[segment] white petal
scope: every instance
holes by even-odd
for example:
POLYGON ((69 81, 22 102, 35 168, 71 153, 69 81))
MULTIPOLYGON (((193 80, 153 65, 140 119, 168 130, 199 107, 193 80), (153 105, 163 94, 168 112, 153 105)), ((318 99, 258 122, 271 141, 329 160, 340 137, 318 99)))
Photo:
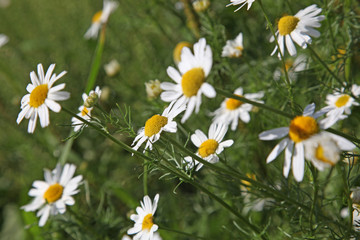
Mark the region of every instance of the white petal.
POLYGON ((276 145, 272 151, 268 156, 266 160, 266 163, 270 163, 271 162, 275 159, 276 159, 279 154, 283 151, 288 144, 289 143, 289 139, 288 138, 284 138, 286 139, 283 139, 280 143, 276 145))
POLYGON ((201 89, 201 90, 206 97, 210 98, 214 98, 216 96, 216 92, 214 88, 209 84, 205 82, 205 83, 202 84, 201 89))
POLYGON ((293 142, 289 140, 289 144, 287 146, 285 150, 285 158, 283 170, 283 174, 286 178, 288 177, 291 166, 292 156, 293 148, 294 144, 293 142))
POLYGON ((293 158, 292 169, 294 177, 296 181, 300 182, 303 180, 304 172, 304 166, 305 162, 304 155, 304 146, 302 143, 298 143, 296 144, 295 145, 295 150, 293 158))
POLYGON ((287 135, 289 131, 289 128, 287 127, 282 127, 280 128, 273 129, 271 130, 265 131, 259 134, 259 138, 262 140, 270 140, 279 139, 287 135))

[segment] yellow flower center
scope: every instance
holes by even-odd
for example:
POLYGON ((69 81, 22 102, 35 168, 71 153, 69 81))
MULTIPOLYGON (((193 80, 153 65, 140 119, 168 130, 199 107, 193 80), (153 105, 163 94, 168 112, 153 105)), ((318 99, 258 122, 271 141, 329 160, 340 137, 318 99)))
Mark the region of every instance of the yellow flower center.
POLYGON ((43 84, 34 88, 32 92, 30 94, 30 100, 29 105, 32 107, 37 108, 42 105, 45 101, 48 93, 48 86, 47 84, 43 84))
POLYGON ((297 116, 291 121, 289 129, 289 137, 296 143, 300 142, 307 139, 318 132, 319 130, 318 125, 316 121, 313 117, 307 116, 297 116))
POLYGON ((315 153, 315 155, 316 159, 317 159, 323 162, 331 165, 332 167, 334 164, 334 163, 325 157, 324 152, 324 150, 322 146, 320 145, 316 148, 315 153))
POLYGON ((147 214, 144 218, 142 224, 142 230, 146 230, 145 229, 149 231, 152 227, 154 223, 153 222, 153 215, 151 214, 147 214))
POLYGON ((345 105, 346 105, 350 98, 350 96, 346 94, 345 94, 341 96, 340 96, 335 103, 335 106, 339 108, 344 106, 345 105))
POLYGON ((101 10, 97 12, 93 15, 92 19, 92 23, 96 23, 99 22, 102 15, 102 11, 101 10))
POLYGON ((201 86, 205 81, 205 74, 202 68, 193 68, 185 73, 182 77, 182 78, 181 84, 183 92, 186 97, 191 97, 196 95, 201 86))
POLYGON ((205 141, 200 145, 200 146, 198 150, 199 155, 203 158, 205 158, 212 154, 214 154, 219 145, 217 141, 213 139, 209 139, 205 141))
POLYGON ((186 47, 190 48, 192 47, 191 43, 183 41, 181 42, 179 42, 176 46, 173 52, 173 58, 175 63, 178 64, 181 60, 181 54, 183 47, 186 47))
POLYGON ((89 111, 85 106, 81 112, 81 115, 84 116, 88 115, 89 111))
POLYGON ((168 118, 163 116, 158 115, 154 115, 146 121, 145 126, 145 136, 150 137, 158 133, 161 129, 163 127, 168 123, 168 118))
POLYGON ((61 198, 63 191, 63 186, 57 183, 50 185, 48 189, 46 191, 43 196, 45 200, 49 203, 51 203, 55 202, 61 198))
POLYGON ((297 25, 300 20, 299 18, 292 16, 284 16, 279 20, 278 25, 279 34, 284 36, 285 35, 289 34, 295 29, 297 25))
MULTIPOLYGON (((241 101, 236 99, 230 98, 226 101, 226 108, 229 110, 234 110, 241 106, 244 103, 241 101)), ((242 96, 238 95, 236 96, 240 96, 240 97, 242 96)))

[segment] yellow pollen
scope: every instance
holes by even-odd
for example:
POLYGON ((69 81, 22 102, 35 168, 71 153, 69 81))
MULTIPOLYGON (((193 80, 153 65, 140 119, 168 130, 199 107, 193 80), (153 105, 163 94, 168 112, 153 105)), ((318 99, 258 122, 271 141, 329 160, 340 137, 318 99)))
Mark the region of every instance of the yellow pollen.
POLYGON ((324 156, 324 150, 320 144, 316 149, 315 151, 315 155, 316 159, 317 159, 323 162, 331 165, 332 166, 335 164, 332 162, 324 156))
MULTIPOLYGON (((244 103, 241 101, 236 99, 230 98, 226 101, 226 108, 229 110, 234 110, 241 106, 244 103)), ((236 96, 240 96, 240 97, 242 96, 238 95, 236 96)))
POLYGON ((85 106, 81 112, 81 115, 84 116, 88 115, 89 111, 85 106))
POLYGON ((163 116, 158 115, 154 115, 146 121, 145 126, 145 136, 150 137, 158 133, 161 129, 163 127, 168 123, 168 118, 163 116))
POLYGON ((61 198, 63 191, 63 186, 57 183, 50 185, 48 189, 46 191, 43 196, 45 200, 49 203, 51 203, 55 202, 61 198))
POLYGON ((279 34, 283 36, 286 35, 290 34, 296 27, 297 25, 300 20, 299 18, 292 16, 284 16, 279 20, 278 25, 279 34))
POLYGON ((193 68, 185 73, 182 77, 182 78, 181 84, 183 92, 186 97, 191 97, 196 95, 201 86, 205 81, 205 74, 202 68, 193 68))
POLYGON ((176 45, 176 46, 173 51, 173 58, 175 63, 178 64, 181 60, 181 53, 183 48, 186 47, 191 48, 192 46, 192 44, 188 42, 184 41, 180 42, 176 45))
POLYGON ((93 15, 92 19, 92 23, 96 23, 99 22, 102 15, 102 11, 101 10, 97 12, 93 15))
POLYGON ((335 106, 339 108, 345 106, 349 100, 350 98, 350 96, 346 94, 345 94, 341 96, 340 96, 335 103, 335 106))
POLYGON ((149 231, 152 227, 154 223, 153 222, 153 215, 151 214, 147 214, 144 218, 142 224, 142 230, 146 230, 145 229, 149 231))
POLYGON ((30 94, 30 100, 29 105, 32 107, 37 108, 42 105, 45 101, 48 93, 48 86, 47 84, 43 84, 34 88, 32 92, 30 94))
POLYGON ((316 121, 313 117, 307 116, 297 116, 291 121, 289 129, 289 137, 296 143, 300 142, 307 139, 318 132, 319 130, 318 125, 316 121))
POLYGON ((217 141, 213 139, 209 139, 205 141, 200 145, 200 146, 198 150, 199 155, 203 158, 205 158, 212 154, 214 154, 219 145, 217 141))

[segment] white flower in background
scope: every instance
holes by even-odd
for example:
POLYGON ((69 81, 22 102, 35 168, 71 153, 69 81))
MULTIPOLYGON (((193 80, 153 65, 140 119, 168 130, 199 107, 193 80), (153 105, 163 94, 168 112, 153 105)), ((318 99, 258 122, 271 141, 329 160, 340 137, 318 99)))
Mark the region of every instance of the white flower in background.
POLYGON ((107 76, 112 77, 116 75, 120 70, 121 69, 121 65, 119 63, 116 59, 112 59, 110 62, 104 65, 104 69, 105 71, 107 76))
MULTIPOLYGON (((295 58, 295 60, 291 58, 287 58, 285 61, 285 66, 290 82, 296 81, 297 78, 299 73, 307 69, 308 63, 308 58, 306 57, 307 56, 302 54, 295 58)), ((274 80, 280 80, 281 75, 284 75, 284 71, 282 67, 278 67, 274 72, 273 76, 274 78, 274 80)))
MULTIPOLYGON (((248 123, 250 120, 250 116, 249 112, 253 109, 253 105, 231 98, 226 98, 221 104, 220 108, 216 110, 213 114, 215 116, 212 123, 222 123, 226 125, 231 125, 231 130, 235 131, 238 124, 238 119, 241 119, 244 123, 248 123)), ((243 94, 243 89, 240 87, 235 90, 234 94, 238 96, 242 96, 250 100, 255 101, 262 103, 259 99, 263 97, 265 93, 261 92, 248 94, 243 94)))
MULTIPOLYGON (((277 38, 278 43, 271 54, 272 56, 278 49, 279 44, 281 54, 284 56, 285 53, 284 48, 285 44, 290 55, 293 56, 297 54, 296 48, 293 42, 295 41, 298 45, 304 49, 307 47, 307 44, 311 44, 311 37, 320 37, 320 32, 314 29, 321 26, 320 21, 326 19, 324 15, 316 16, 323 10, 314 4, 302 10, 301 10, 293 16, 288 15, 281 18, 278 23, 278 29, 275 34, 277 38)), ((272 36, 269 41, 272 42, 276 39, 272 36)), ((280 53, 278 53, 278 57, 281 57, 280 53)))
POLYGON ((230 0, 231 3, 225 6, 228 6, 226 7, 233 5, 233 6, 241 4, 241 6, 235 10, 235 12, 239 10, 246 4, 247 4, 247 10, 249 10, 252 4, 255 0, 230 0))
POLYGON ((20 124, 24 117, 29 120, 28 129, 28 133, 33 133, 35 129, 38 116, 39 117, 41 126, 43 128, 48 126, 50 122, 49 115, 49 108, 55 112, 60 112, 61 106, 55 101, 61 101, 66 100, 70 97, 70 93, 63 91, 59 91, 65 88, 65 83, 60 84, 54 87, 53 88, 53 84, 59 79, 66 74, 66 70, 62 72, 58 75, 52 73, 55 67, 55 64, 51 64, 48 69, 45 76, 42 64, 37 64, 38 77, 33 70, 30 74, 31 83, 27 85, 26 89, 29 93, 24 96, 21 100, 21 111, 18 115, 17 119, 17 123, 20 124))
POLYGON ((1 47, 6 44, 9 40, 8 36, 7 36, 4 34, 0 34, 0 47, 1 47))
MULTIPOLYGON (((360 104, 359 103, 355 101, 355 99, 348 94, 343 93, 345 89, 342 89, 341 92, 336 92, 333 94, 328 94, 326 98, 326 104, 329 106, 324 107, 322 110, 326 111, 326 118, 322 120, 322 122, 326 128, 330 127, 334 124, 339 120, 342 120, 348 117, 351 113, 351 106, 357 106, 360 104)), ((351 88, 351 91, 354 96, 357 97, 360 95, 360 86, 353 84, 351 88)))
POLYGON ((161 85, 160 81, 156 79, 157 80, 150 80, 150 81, 145 83, 145 86, 148 99, 150 99, 151 100, 156 98, 161 94, 162 90, 160 86, 161 85))
POLYGON ((160 95, 161 99, 166 102, 176 101, 176 105, 187 105, 186 110, 181 122, 184 123, 190 116, 194 110, 198 113, 202 101, 200 96, 203 94, 210 98, 214 98, 216 95, 215 89, 210 84, 206 82, 206 78, 209 74, 212 66, 212 52, 210 46, 206 44, 206 40, 202 37, 198 42, 194 44, 194 55, 188 47, 183 47, 181 55, 181 61, 178 66, 180 73, 173 67, 168 67, 167 72, 168 74, 176 83, 165 82, 161 83, 161 87, 164 91, 160 95))
POLYGON ((118 6, 118 2, 109 0, 104 0, 103 3, 103 9, 94 14, 93 18, 92 19, 92 24, 83 37, 87 39, 93 38, 93 39, 97 38, 99 30, 103 24, 107 23, 108 19, 110 15, 118 6))
POLYGON ((137 207, 136 210, 137 214, 132 214, 130 217, 131 220, 135 222, 134 227, 129 229, 126 233, 131 235, 136 234, 133 238, 135 240, 154 240, 154 232, 156 232, 158 228, 158 227, 153 221, 154 215, 156 211, 159 199, 159 194, 156 194, 156 195, 152 204, 150 197, 146 195, 140 203, 141 203, 141 207, 137 207))
POLYGON ((148 148, 152 149, 152 144, 158 140, 162 131, 174 133, 177 131, 177 123, 173 119, 180 113, 185 110, 185 106, 175 106, 173 101, 163 112, 162 115, 157 115, 159 114, 154 115, 146 121, 145 126, 139 130, 137 135, 132 144, 132 147, 136 142, 136 145, 132 148, 137 151, 139 147, 147 140, 146 147, 145 145, 144 152, 148 148))
POLYGON ((28 212, 29 211, 35 211, 40 209, 37 213, 37 217, 40 217, 39 226, 44 226, 49 216, 52 215, 63 214, 66 210, 66 205, 74 205, 75 202, 72 196, 79 192, 78 187, 82 179, 81 175, 74 177, 73 176, 76 170, 76 166, 72 164, 65 164, 63 169, 59 163, 53 171, 45 169, 44 174, 45 181, 34 181, 33 188, 29 192, 29 196, 35 197, 31 203, 21 207, 23 209, 28 212))
MULTIPOLYGON (((226 147, 230 147, 234 142, 233 140, 222 141, 224 137, 227 132, 228 128, 225 124, 211 124, 209 130, 208 137, 200 130, 195 130, 195 134, 191 134, 191 140, 196 147, 198 147, 198 151, 197 151, 196 155, 202 158, 210 163, 215 163, 219 161, 219 157, 217 155, 221 153, 226 147)), ((190 157, 185 157, 184 160, 188 164, 187 168, 192 168, 197 165, 196 171, 200 170, 204 164, 197 162, 199 161, 194 160, 190 157)))
POLYGON ((222 53, 222 57, 226 57, 237 58, 242 56, 243 48, 243 35, 242 33, 238 33, 240 34, 233 40, 228 40, 227 39, 226 44, 223 48, 222 53))
POLYGON ((208 9, 210 5, 210 1, 208 0, 195 0, 192 4, 193 7, 196 12, 202 12, 208 9))

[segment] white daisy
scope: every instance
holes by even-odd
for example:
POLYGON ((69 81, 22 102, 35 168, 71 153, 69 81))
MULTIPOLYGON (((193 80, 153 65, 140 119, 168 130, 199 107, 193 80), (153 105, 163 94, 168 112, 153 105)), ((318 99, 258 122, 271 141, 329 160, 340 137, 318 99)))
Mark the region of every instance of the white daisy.
MULTIPOLYGON (((231 130, 235 131, 238 123, 239 117, 244 123, 248 123, 250 120, 250 116, 249 112, 253 109, 253 105, 231 98, 226 98, 221 104, 220 108, 219 108, 213 113, 215 116, 213 120, 214 123, 222 123, 226 125, 231 125, 231 130)), ((250 100, 255 101, 262 103, 259 99, 265 95, 262 91, 257 93, 245 94, 243 95, 243 89, 240 87, 235 90, 234 94, 239 96, 243 96, 250 100)))
POLYGON ((185 110, 185 106, 175 106, 174 101, 163 111, 162 115, 157 115, 159 114, 154 115, 146 121, 145 126, 139 130, 137 135, 132 144, 132 147, 136 142, 136 145, 132 148, 137 151, 139 147, 147 140, 146 147, 145 145, 144 152, 148 148, 152 149, 152 144, 158 140, 162 131, 170 132, 175 133, 177 130, 177 123, 173 119, 180 113, 185 110))
MULTIPOLYGON (((342 120, 348 117, 351 113, 351 106, 358 106, 359 104, 360 103, 356 102, 354 98, 347 94, 343 93, 345 89, 342 89, 341 92, 336 92, 333 94, 328 94, 326 98, 326 102, 327 106, 322 109, 327 112, 326 117, 326 118, 322 120, 322 122, 326 128, 330 127, 334 124, 339 120, 342 120)), ((359 86, 355 84, 351 86, 351 91, 354 96, 357 97, 360 95, 360 86, 359 86)))
POLYGON ((240 34, 233 40, 228 40, 227 39, 226 44, 223 48, 222 53, 222 57, 226 57, 237 58, 242 56, 243 48, 243 35, 242 33, 238 33, 240 34))
MULTIPOLYGON (((324 15, 317 16, 323 9, 319 8, 314 4, 304 9, 299 11, 295 16, 288 15, 281 18, 278 23, 278 29, 275 34, 277 38, 278 44, 275 48, 271 54, 272 56, 278 49, 279 44, 281 54, 284 56, 284 43, 291 57, 297 54, 296 48, 293 42, 294 41, 301 47, 304 49, 307 47, 307 44, 311 44, 311 37, 319 37, 321 33, 313 28, 321 27, 320 21, 326 19, 324 15)), ((269 41, 272 42, 276 39, 272 36, 269 41)), ((278 57, 281 57, 280 53, 278 53, 278 57)))
POLYGON ((226 7, 233 5, 235 6, 236 5, 242 4, 239 8, 235 10, 235 12, 239 10, 246 4, 248 4, 247 9, 248 10, 249 10, 252 4, 255 0, 230 0, 231 3, 225 6, 228 6, 226 7))
MULTIPOLYGON (((156 231, 153 235, 153 240, 162 240, 162 239, 159 233, 157 232, 156 231)), ((130 240, 133 239, 128 236, 129 235, 124 235, 121 240, 130 240)))
POLYGON ((53 88, 53 84, 59 79, 66 74, 66 71, 61 72, 58 76, 52 73, 55 67, 55 64, 51 64, 48 69, 45 76, 42 64, 37 65, 38 77, 33 70, 30 74, 31 83, 27 85, 26 89, 29 93, 24 96, 21 100, 21 112, 18 114, 17 123, 20 124, 24 117, 29 120, 28 129, 28 133, 33 133, 35 129, 38 116, 39 116, 41 127, 46 127, 50 124, 49 115, 49 107, 53 112, 58 112, 61 110, 61 106, 55 101, 62 101, 68 99, 71 94, 65 91, 59 91, 65 88, 65 83, 60 84, 54 87, 53 88))
MULTIPOLYGON (((230 147, 235 141, 231 140, 222 141, 224 137, 227 132, 228 128, 225 124, 211 124, 209 131, 208 137, 199 129, 194 132, 196 133, 191 135, 191 140, 198 149, 196 155, 211 163, 215 163, 219 161, 219 157, 217 155, 223 151, 225 147, 230 147)), ((199 161, 194 160, 190 157, 185 157, 184 160, 188 164, 187 168, 192 168, 197 165, 196 171, 200 170, 204 164, 197 162, 199 161)))
MULTIPOLYGON (((79 107, 79 111, 81 111, 76 115, 82 118, 87 121, 91 121, 91 112, 93 108, 88 108, 82 105, 82 106, 79 107)), ((87 124, 86 124, 82 121, 75 117, 72 117, 71 122, 72 120, 72 126, 74 127, 74 131, 76 132, 80 130, 83 127, 87 127, 87 124)))
POLYGON ((7 36, 4 34, 0 34, 0 47, 1 47, 6 44, 9 40, 8 36, 7 36))
POLYGON ((216 94, 215 90, 209 83, 205 82, 206 78, 209 74, 212 66, 212 52, 210 46, 206 44, 206 40, 202 37, 198 42, 194 44, 194 55, 188 47, 183 47, 181 55, 181 61, 178 65, 180 73, 173 67, 168 67, 167 72, 170 77, 176 82, 176 84, 165 82, 161 83, 161 88, 165 91, 160 94, 162 101, 169 102, 176 101, 178 105, 186 105, 187 107, 184 115, 181 121, 183 123, 188 119, 194 110, 198 114, 201 103, 201 93, 210 98, 214 98, 216 94))
POLYGON ((150 199, 149 196, 144 196, 143 201, 140 202, 141 206, 142 207, 137 207, 136 210, 137 214, 132 214, 129 218, 135 222, 134 227, 129 229, 126 234, 137 234, 132 238, 135 240, 154 240, 154 232, 156 232, 158 228, 159 227, 155 224, 153 222, 154 215, 156 211, 159 199, 159 194, 156 194, 153 204, 150 199))
POLYGON ((83 37, 87 39, 93 38, 93 39, 97 38, 99 30, 100 30, 101 26, 107 22, 110 15, 118 6, 118 2, 109 0, 104 0, 103 3, 103 9, 94 14, 93 18, 92 19, 92 24, 83 37))
MULTIPOLYGON (((290 82, 296 81, 298 74, 308 68, 308 61, 309 59, 304 55, 302 54, 300 55, 294 59, 292 58, 287 58, 285 61, 285 66, 290 82)), ((285 74, 283 68, 278 67, 274 72, 273 76, 275 80, 280 80, 281 75, 285 74)))
POLYGON ((285 159, 283 171, 284 176, 287 177, 289 173, 291 164, 292 162, 292 168, 294 177, 298 182, 302 181, 304 174, 304 146, 303 141, 308 139, 314 135, 318 133, 323 126, 317 123, 316 119, 325 113, 322 111, 315 112, 315 105, 316 104, 312 103, 305 108, 302 116, 298 116, 294 118, 291 122, 289 127, 283 127, 265 131, 259 134, 259 138, 262 140, 273 140, 282 138, 288 135, 289 137, 284 138, 280 143, 275 146, 275 147, 269 155, 266 160, 267 164, 271 162, 285 149, 285 159))
POLYGON ((76 168, 76 166, 72 164, 65 164, 63 169, 59 163, 53 171, 45 169, 44 174, 45 181, 34 181, 33 186, 34 188, 31 189, 28 194, 34 198, 31 203, 21 207, 23 209, 28 212, 29 211, 35 211, 40 209, 37 213, 38 218, 40 216, 39 226, 44 226, 49 216, 50 215, 54 215, 61 214, 65 213, 66 209, 66 205, 74 205, 75 202, 72 196, 79 192, 78 187, 83 177, 80 175, 73 178, 76 168))

